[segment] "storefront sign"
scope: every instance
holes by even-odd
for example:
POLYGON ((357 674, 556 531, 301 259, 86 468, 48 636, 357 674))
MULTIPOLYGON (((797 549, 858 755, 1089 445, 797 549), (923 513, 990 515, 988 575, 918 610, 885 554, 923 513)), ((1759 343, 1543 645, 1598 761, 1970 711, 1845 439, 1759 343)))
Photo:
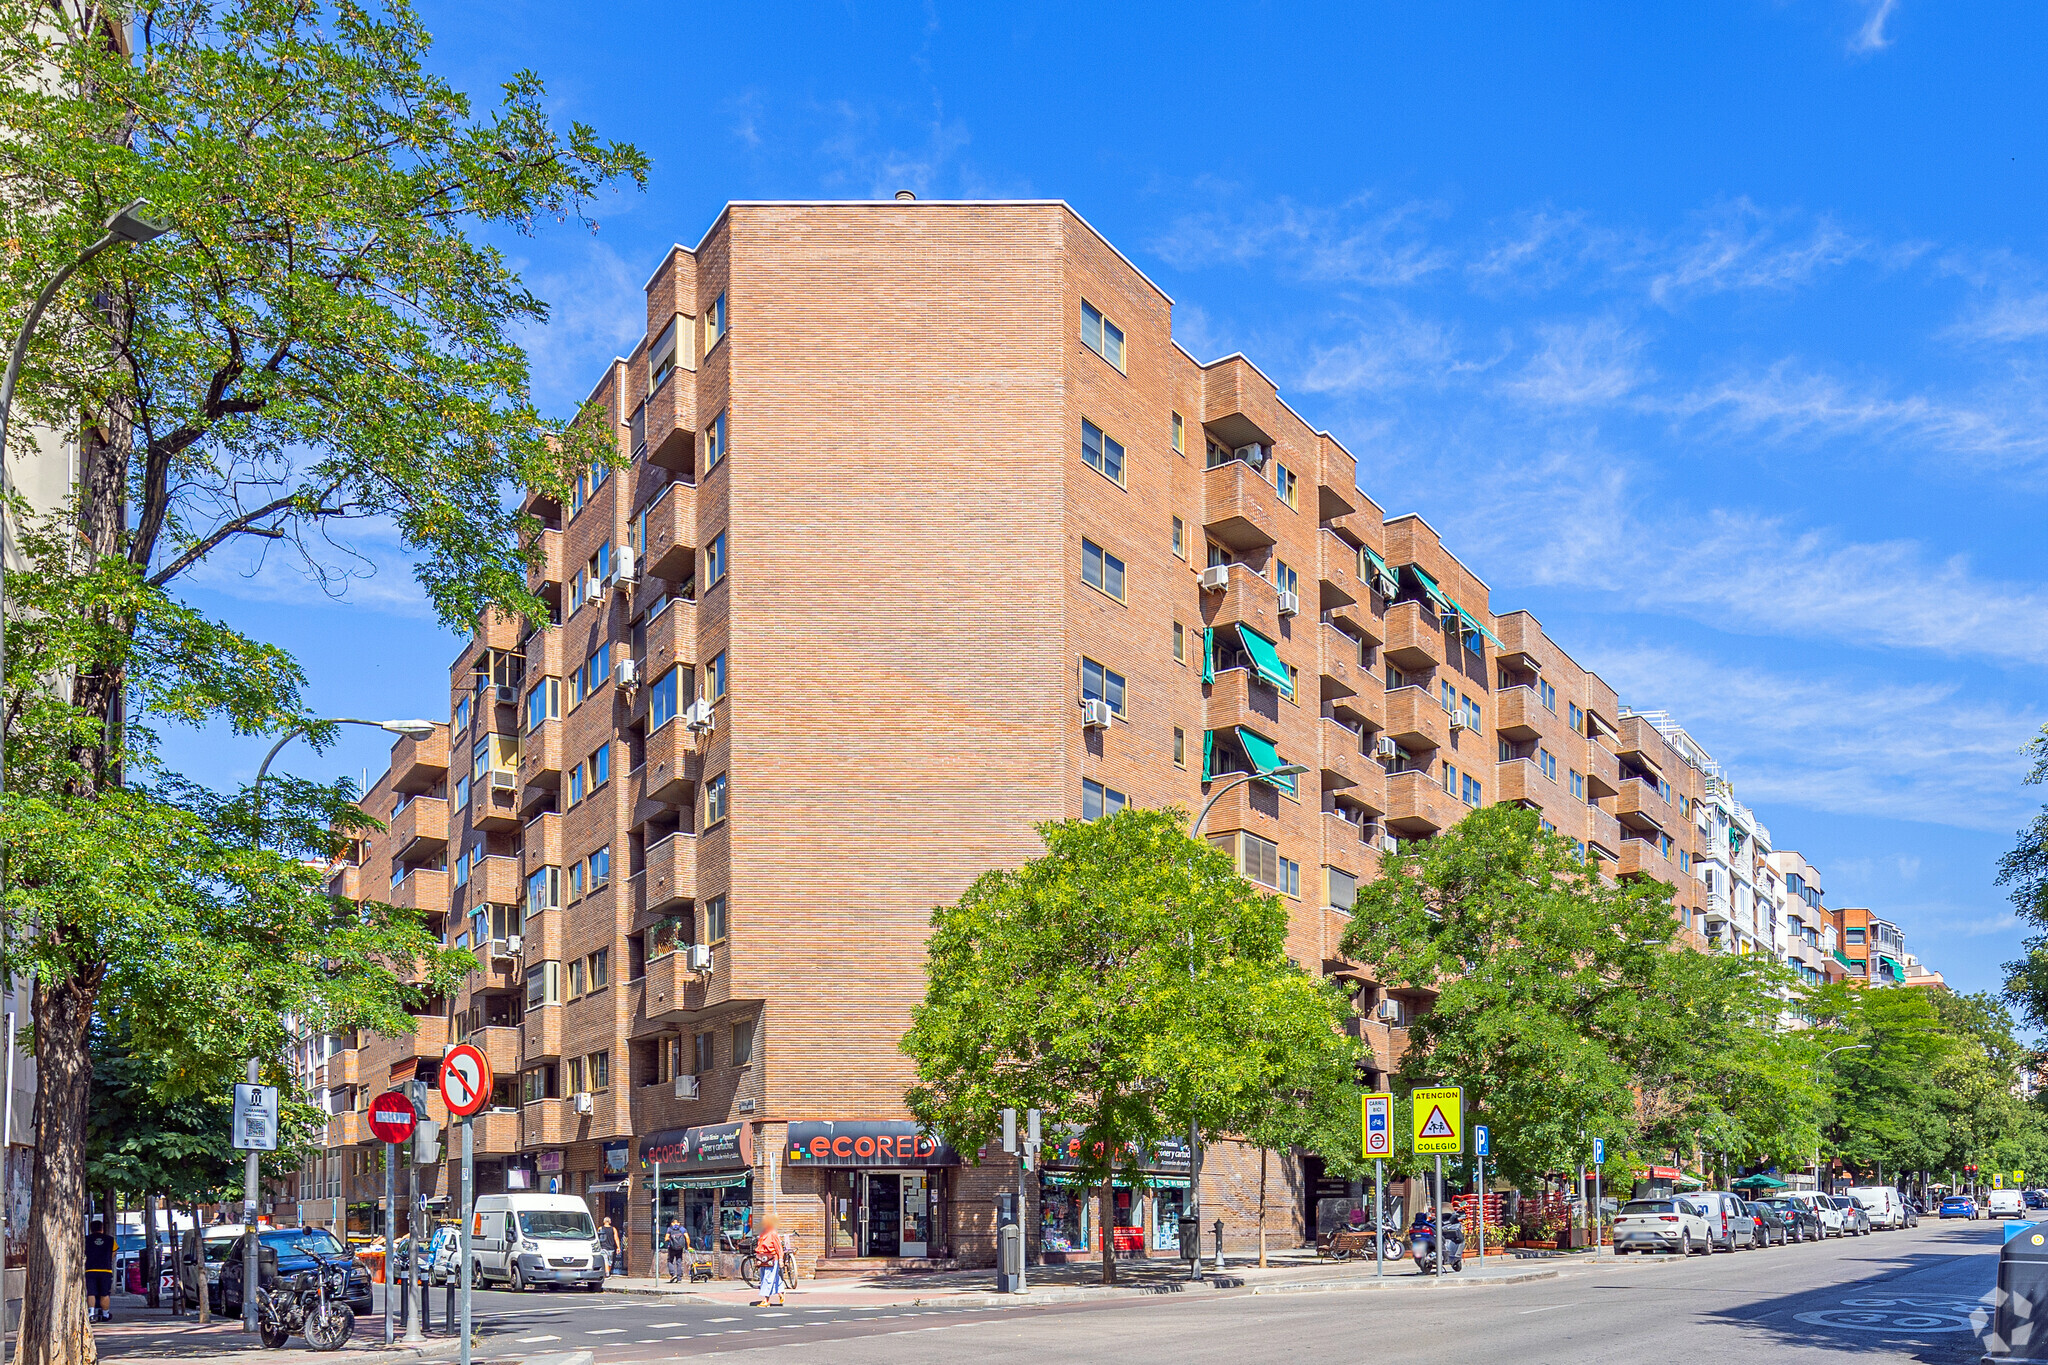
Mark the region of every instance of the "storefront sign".
POLYGON ((564 1168, 564 1155, 560 1150, 539 1152, 536 1158, 536 1170, 543 1174, 560 1173, 564 1168))
POLYGON ((653 1133, 641 1140, 641 1160, 643 1167, 659 1164, 665 1167, 684 1167, 700 1169, 749 1169, 753 1163, 751 1122, 736 1122, 653 1133))
MULTIPOLYGON (((1137 1143, 1125 1144, 1125 1155, 1114 1163, 1119 1174, 1127 1170, 1188 1175, 1191 1165, 1185 1139, 1167 1138, 1159 1141, 1149 1149, 1137 1143)), ((1045 1164, 1050 1167, 1073 1167, 1083 1164, 1082 1137, 1080 1131, 1070 1129, 1048 1147, 1045 1164)), ((1094 1154, 1100 1158, 1099 1144, 1094 1154)))
POLYGON ((957 1151, 912 1121, 802 1121, 789 1123, 786 1157, 792 1165, 878 1168, 948 1166, 961 1164, 957 1151))
POLYGON ((624 1139, 605 1142, 602 1147, 604 1171, 609 1174, 624 1174, 629 1168, 630 1142, 624 1139))

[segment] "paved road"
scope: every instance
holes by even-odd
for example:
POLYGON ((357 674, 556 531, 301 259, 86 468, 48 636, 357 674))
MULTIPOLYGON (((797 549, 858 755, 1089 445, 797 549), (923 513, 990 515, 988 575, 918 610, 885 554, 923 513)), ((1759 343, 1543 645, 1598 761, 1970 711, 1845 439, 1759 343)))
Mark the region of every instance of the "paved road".
POLYGON ((1676 1262, 1633 1258, 1611 1267, 1580 1270, 1558 1279, 1482 1289, 1395 1288, 1383 1291, 1263 1295, 1220 1293, 1028 1308, 815 1307, 794 1293, 783 1310, 654 1302, 613 1295, 481 1296, 478 1307, 491 1355, 592 1348, 599 1364, 771 1351, 778 1365, 833 1361, 834 1365, 899 1365, 903 1358, 977 1365, 1095 1359, 1229 1365, 1369 1357, 1442 1362, 1512 1360, 1528 1365, 1580 1365, 1678 1358, 1779 1365, 1838 1360, 1964 1365, 1980 1353, 1985 1297, 1994 1282, 1999 1235, 1996 1223, 1927 1223, 1915 1230, 1676 1262))

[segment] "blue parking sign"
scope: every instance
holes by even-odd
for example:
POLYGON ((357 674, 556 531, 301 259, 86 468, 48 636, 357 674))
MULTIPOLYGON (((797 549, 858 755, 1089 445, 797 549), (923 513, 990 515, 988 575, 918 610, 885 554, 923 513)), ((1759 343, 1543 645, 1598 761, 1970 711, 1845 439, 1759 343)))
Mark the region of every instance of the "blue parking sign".
POLYGON ((1594 1165, 1603 1165, 1605 1158, 1605 1146, 1603 1138, 1596 1138, 1594 1145, 1594 1165))
POLYGON ((1490 1136, 1488 1127, 1483 1125, 1475 1125, 1476 1143, 1476 1152, 1478 1156, 1490 1156, 1490 1136))

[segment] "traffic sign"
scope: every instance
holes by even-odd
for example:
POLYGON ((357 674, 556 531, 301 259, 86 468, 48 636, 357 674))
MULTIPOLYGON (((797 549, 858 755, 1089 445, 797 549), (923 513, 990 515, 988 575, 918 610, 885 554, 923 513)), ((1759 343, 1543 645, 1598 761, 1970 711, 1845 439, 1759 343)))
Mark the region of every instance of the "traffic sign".
POLYGON ((1393 1100, 1392 1093, 1370 1093, 1362 1096, 1362 1153, 1365 1158, 1382 1159, 1392 1156, 1391 1116, 1393 1100))
POLYGON ((239 1082, 234 1087, 231 1126, 231 1147, 236 1150, 277 1151, 279 1144, 279 1092, 277 1087, 239 1082))
POLYGON ((413 1133, 417 1119, 409 1097, 403 1091, 392 1090, 379 1095, 372 1103, 369 1114, 369 1125, 374 1135, 387 1143, 405 1142, 413 1133))
POLYGON ((2023 1170, 2016 1170, 2012 1173, 2015 1185, 2024 1185, 2025 1175, 2023 1170))
POLYGON ((467 1119, 483 1109, 489 1102, 494 1082, 491 1066, 484 1054, 473 1045, 457 1044, 443 1057, 439 1075, 439 1088, 451 1115, 467 1119))
POLYGON ((1490 1155, 1490 1132, 1487 1125, 1474 1125, 1475 1149, 1477 1155, 1483 1157, 1490 1155))
POLYGON ((1424 1088, 1412 1091, 1412 1151, 1417 1154, 1460 1154, 1463 1150, 1462 1091, 1460 1087, 1424 1088))
POLYGON ((1596 1137, 1594 1141, 1594 1155, 1593 1159, 1596 1166, 1604 1164, 1605 1156, 1605 1147, 1604 1138, 1596 1137))

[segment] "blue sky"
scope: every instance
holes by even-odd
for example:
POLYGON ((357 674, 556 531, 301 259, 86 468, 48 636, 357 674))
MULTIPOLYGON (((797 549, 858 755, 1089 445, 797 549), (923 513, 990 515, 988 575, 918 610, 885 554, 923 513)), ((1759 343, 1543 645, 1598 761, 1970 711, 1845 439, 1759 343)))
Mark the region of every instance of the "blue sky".
MULTIPOLYGON (((2022 787, 2022 747, 2048 716, 2037 681, 2048 660, 2048 595, 2039 529, 2048 479, 2048 157, 2040 96, 2048 7, 1918 0, 1737 0, 1717 6, 1438 6, 540 5, 426 4, 440 68, 479 97, 519 66, 541 72, 561 114, 640 145, 654 160, 650 191, 603 206, 595 237, 568 226, 503 243, 556 313, 529 341, 543 402, 565 412, 638 329, 641 284, 671 241, 695 242, 727 198, 1064 197, 1176 299, 1176 334, 1202 358, 1244 349, 1299 410, 1358 454, 1361 485, 1391 513, 1421 511, 1492 587, 1495 609, 1525 608, 1637 708, 1670 708, 1723 763, 1776 838, 1821 865, 1832 902, 1869 905, 1903 924, 1910 947, 1967 990, 1993 986, 2020 939, 1991 869, 2043 792, 2022 787)), ((453 642, 426 618, 401 561, 371 542, 382 569, 333 605, 282 565, 211 564, 195 599, 296 649, 329 713, 440 715, 453 642)), ((248 779, 261 744, 175 737, 173 761, 217 783, 248 779)), ((321 759, 296 750, 295 771, 326 776, 382 766, 384 745, 352 736, 321 759)))

